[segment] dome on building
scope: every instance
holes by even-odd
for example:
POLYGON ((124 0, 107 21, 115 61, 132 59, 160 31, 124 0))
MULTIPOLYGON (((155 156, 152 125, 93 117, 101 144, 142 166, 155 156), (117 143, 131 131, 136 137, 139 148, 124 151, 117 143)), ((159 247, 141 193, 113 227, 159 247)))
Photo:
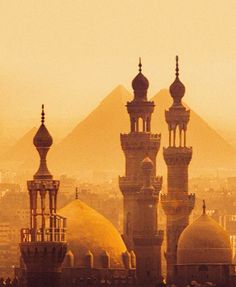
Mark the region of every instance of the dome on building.
POLYGON ((149 86, 149 82, 147 78, 142 74, 142 68, 141 57, 139 60, 139 72, 133 80, 132 82, 132 86, 134 91, 134 100, 139 102, 146 101, 147 101, 147 91, 149 86))
POLYGON ((57 212, 62 216, 67 218, 67 235, 68 247, 72 252, 74 256, 74 267, 82 266, 86 267, 88 263, 88 253, 91 255, 92 260, 89 261, 90 267, 97 268, 125 268, 123 257, 127 249, 119 233, 113 225, 104 217, 96 211, 88 206, 80 200, 76 199, 61 209, 57 212), (106 258, 104 258, 104 254, 106 254, 106 258), (105 266, 106 264, 110 266, 105 266))
POLYGON ((52 145, 53 141, 52 137, 49 132, 45 125, 44 124, 45 116, 44 109, 44 105, 42 105, 41 121, 41 125, 36 134, 34 137, 33 142, 36 148, 48 148, 52 145))
POLYGON ((148 157, 147 157, 143 159, 141 163, 142 170, 143 169, 153 169, 153 161, 148 157))
POLYGON ((134 90, 147 90, 149 86, 149 82, 147 78, 140 72, 139 72, 135 78, 134 78, 132 82, 132 86, 134 90))
POLYGON ((185 88, 184 84, 180 81, 179 76, 178 55, 177 57, 176 55, 176 77, 174 81, 171 85, 169 89, 171 96, 173 99, 174 103, 172 104, 177 105, 183 106, 182 105, 181 100, 184 96, 185 92, 185 88))
POLYGON ((228 234, 216 221, 206 214, 204 209, 203 214, 195 221, 187 227, 182 233, 180 237, 178 242, 177 257, 177 264, 232 264, 232 251, 230 243, 230 239, 228 234))
POLYGON ((53 141, 53 140, 48 130, 44 124, 41 124, 41 125, 36 134, 33 140, 35 147, 39 148, 44 147, 50 147, 52 145, 53 141))

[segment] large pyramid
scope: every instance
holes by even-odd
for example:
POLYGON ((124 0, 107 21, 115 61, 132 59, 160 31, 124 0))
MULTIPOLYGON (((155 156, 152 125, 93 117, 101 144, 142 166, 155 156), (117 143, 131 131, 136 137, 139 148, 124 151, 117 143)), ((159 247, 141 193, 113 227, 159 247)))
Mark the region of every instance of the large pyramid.
POLYGON ((72 130, 72 132, 53 150, 52 151, 51 164, 59 172, 77 174, 87 174, 87 172, 113 171, 116 173, 121 170, 122 170, 124 163, 122 152, 120 146, 119 136, 120 132, 128 131, 129 123, 128 115, 126 111, 125 104, 132 96, 123 86, 119 85, 101 102, 99 106, 72 130))
MULTIPOLYGON (((124 158, 120 144, 120 132, 129 132, 129 117, 125 106, 126 102, 132 98, 131 94, 123 86, 117 86, 86 119, 79 123, 71 133, 57 146, 52 154, 52 164, 58 171, 67 173, 84 174, 85 171, 114 171, 114 174, 123 174, 124 170, 124 158)), ((213 129, 199 116, 193 111, 191 111, 191 117, 187 134, 188 144, 193 147, 193 159, 191 163, 191 169, 192 175, 216 174, 217 170, 233 170, 236 166, 236 150, 231 146, 213 129)), ((151 99, 156 103, 155 111, 152 120, 152 132, 162 134, 162 145, 158 157, 158 174, 166 174, 166 167, 162 155, 162 146, 167 145, 168 131, 164 116, 164 111, 169 108, 172 102, 168 90, 163 89, 151 99)))
MULTIPOLYGON (((127 101, 132 99, 130 92, 120 85, 113 90, 100 104, 95 110, 94 110, 82 121, 58 144, 53 146, 48 156, 50 170, 55 174, 62 174, 75 175, 83 179, 94 173, 101 174, 108 173, 115 176, 123 174, 125 165, 123 153, 120 144, 120 133, 129 132, 129 117, 125 106, 127 101)), ((199 175, 214 174, 218 171, 234 174, 236 165, 236 150, 230 145, 213 129, 200 117, 191 109, 191 116, 187 134, 188 144, 193 146, 193 158, 190 165, 190 176, 199 175)), ((34 173, 38 164, 38 155, 33 146, 32 139, 37 129, 31 129, 15 146, 11 147, 7 154, 1 159, 1 163, 10 168, 25 170, 30 171, 34 173)), ((162 137, 161 142, 161 147, 158 155, 157 168, 158 175, 166 175, 166 166, 163 159, 162 152, 162 147, 167 145, 168 131, 164 116, 164 111, 169 108, 172 102, 168 90, 163 89, 152 98, 156 105, 152 120, 152 133, 161 133, 162 137)))
POLYGON ((31 129, 18 140, 14 145, 10 146, 8 150, 0 156, 0 164, 1 168, 8 169, 14 171, 18 171, 22 170, 22 172, 30 171, 35 170, 38 164, 38 156, 34 146, 33 145, 33 138, 37 131, 37 130, 36 126, 31 129))

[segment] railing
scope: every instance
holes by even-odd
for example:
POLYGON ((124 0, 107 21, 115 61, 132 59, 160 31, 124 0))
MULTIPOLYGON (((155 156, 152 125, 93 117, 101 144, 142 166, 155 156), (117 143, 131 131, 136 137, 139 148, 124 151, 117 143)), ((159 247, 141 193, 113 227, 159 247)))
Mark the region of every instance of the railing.
MULTIPOLYGON (((60 216, 56 214, 53 215, 45 216, 44 222, 41 227, 42 228, 34 228, 35 224, 32 228, 27 228, 21 229, 21 242, 62 242, 66 241, 66 218, 60 216)), ((37 215, 35 218, 37 223, 37 215)))
POLYGON ((35 230, 36 229, 24 228, 26 229, 21 229, 21 242, 65 242, 66 240, 66 232, 65 228, 47 228, 43 230, 42 228, 35 230))

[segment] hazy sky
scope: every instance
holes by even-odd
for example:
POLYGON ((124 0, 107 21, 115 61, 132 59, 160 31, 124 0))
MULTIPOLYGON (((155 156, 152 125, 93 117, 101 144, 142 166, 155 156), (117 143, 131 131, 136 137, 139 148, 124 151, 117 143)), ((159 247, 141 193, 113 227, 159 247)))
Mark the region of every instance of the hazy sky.
POLYGON ((148 0, 144 1, 134 0, 88 0, 84 1, 74 0, 0 0, 0 119, 3 125, 7 119, 14 131, 13 120, 18 126, 18 130, 38 124, 37 119, 41 103, 46 105, 47 112, 52 121, 59 120, 61 127, 67 126, 84 116, 101 101, 104 96, 119 83, 130 89, 130 82, 137 72, 137 64, 139 55, 143 60, 143 71, 150 81, 149 95, 153 96, 159 89, 168 87, 174 79, 174 60, 177 53, 180 58, 180 68, 181 78, 187 89, 185 101, 210 122, 229 128, 236 123, 236 72, 236 0, 200 0, 196 1, 182 0, 148 0))

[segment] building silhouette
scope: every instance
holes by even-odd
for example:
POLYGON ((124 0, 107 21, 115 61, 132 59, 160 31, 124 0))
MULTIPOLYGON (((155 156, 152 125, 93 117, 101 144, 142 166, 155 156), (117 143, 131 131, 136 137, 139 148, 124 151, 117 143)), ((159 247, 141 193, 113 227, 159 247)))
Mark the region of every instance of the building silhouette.
POLYGON ((161 247, 163 239, 163 231, 158 230, 158 223, 157 212, 159 199, 159 195, 162 185, 162 177, 156 177, 156 158, 160 145, 160 134, 151 134, 151 117, 154 110, 154 102, 148 101, 147 96, 147 92, 149 85, 147 78, 142 73, 142 65, 140 60, 139 67, 139 72, 132 82, 132 86, 134 91, 134 97, 132 101, 127 103, 127 108, 130 118, 130 132, 127 134, 120 134, 121 144, 125 157, 125 176, 119 178, 119 185, 124 198, 124 214, 123 237, 128 248, 134 250, 136 257, 137 265, 137 281, 143 286, 146 284, 151 285, 161 280, 161 247))
POLYGON ((209 282, 213 282, 219 286, 235 286, 236 282, 234 277, 235 271, 235 267, 232 263, 232 247, 231 249, 229 234, 213 219, 207 215, 206 211, 205 200, 203 203, 203 211, 202 215, 185 229, 180 236, 178 243, 177 256, 177 264, 175 270, 175 276, 178 286, 185 286, 192 281, 196 281, 200 283, 209 282))
POLYGON ((192 148, 187 146, 186 137, 187 129, 187 125, 189 121, 190 111, 185 108, 181 101, 185 92, 185 88, 179 77, 178 56, 176 56, 176 78, 169 88, 172 99, 173 97, 173 103, 169 110, 165 112, 166 121, 168 125, 169 135, 169 146, 163 150, 164 159, 167 165, 167 194, 161 195, 161 200, 162 206, 167 217, 166 233, 167 241, 166 262, 167 260, 167 282, 170 283, 175 282, 174 273, 174 267, 177 261, 177 245, 179 237, 182 232, 189 223, 189 216, 194 206, 195 196, 191 194, 188 194, 188 166, 192 157, 192 148))
POLYGON ((29 192, 30 208, 30 227, 21 230, 21 238, 20 249, 22 258, 26 267, 26 275, 27 287, 61 287, 61 267, 66 253, 67 247, 65 233, 66 219, 57 214, 57 198, 59 186, 59 181, 54 179, 47 167, 46 159, 49 149, 53 142, 52 138, 47 129, 44 123, 44 106, 42 106, 42 118, 41 125, 35 136, 33 141, 40 157, 40 163, 39 168, 33 179, 27 182, 29 192))
MULTIPOLYGON (((147 92, 149 85, 147 78, 142 74, 142 65, 140 60, 139 67, 139 72, 132 82, 135 97, 126 105, 130 118, 130 130, 128 134, 120 134, 121 144, 125 157, 125 176, 119 178, 119 185, 124 201, 124 213, 123 238, 108 220, 80 200, 76 190, 76 198, 60 210, 57 210, 57 198, 60 182, 54 179, 47 167, 46 156, 52 144, 52 138, 44 123, 44 107, 42 111, 42 123, 34 138, 34 144, 40 154, 40 166, 33 179, 27 182, 30 201, 30 227, 22 229, 20 246, 21 256, 21 265, 16 270, 21 287, 30 287, 121 286, 165 286, 162 279, 161 256, 161 250, 164 232, 158 228, 158 219, 159 197, 162 186, 162 177, 156 177, 156 158, 160 145, 160 135, 151 133, 151 117, 154 110, 154 103, 147 100, 147 92)), ((202 215, 194 222, 189 225, 189 216, 195 204, 195 196, 188 193, 188 166, 192 157, 192 148, 187 146, 186 136, 190 113, 181 102, 186 89, 179 79, 178 57, 176 57, 176 78, 170 88, 173 104, 165 114, 169 132, 169 145, 163 152, 168 170, 167 178, 168 186, 167 194, 161 194, 161 203, 167 218, 166 232, 167 240, 166 260, 167 264, 167 283, 183 287, 189 285, 194 286, 194 281, 204 285, 208 281, 221 287, 236 287, 236 276, 235 267, 232 263, 232 250, 230 243, 229 236, 220 225, 207 215, 204 202, 202 215)))

